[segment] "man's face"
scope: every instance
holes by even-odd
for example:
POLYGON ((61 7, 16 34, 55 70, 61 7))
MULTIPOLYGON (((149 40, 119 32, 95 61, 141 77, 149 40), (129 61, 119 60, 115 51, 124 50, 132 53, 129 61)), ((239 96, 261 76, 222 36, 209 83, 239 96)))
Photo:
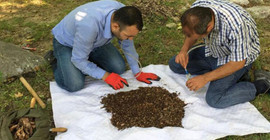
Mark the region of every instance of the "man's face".
POLYGON ((118 39, 122 41, 123 40, 128 40, 126 39, 132 40, 133 40, 133 39, 139 32, 139 31, 136 26, 137 25, 133 25, 131 26, 127 26, 123 29, 120 31, 120 25, 119 28, 114 28, 116 29, 112 30, 112 32, 118 39))
POLYGON ((198 40, 198 39, 206 37, 209 33, 204 34, 202 35, 198 34, 191 30, 186 26, 185 25, 182 29, 184 30, 182 30, 184 35, 187 37, 192 39, 193 40, 198 40))

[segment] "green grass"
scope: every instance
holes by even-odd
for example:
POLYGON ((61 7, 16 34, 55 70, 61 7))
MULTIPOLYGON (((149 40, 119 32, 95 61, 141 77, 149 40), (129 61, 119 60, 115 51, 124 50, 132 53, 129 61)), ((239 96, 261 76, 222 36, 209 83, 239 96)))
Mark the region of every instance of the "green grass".
MULTIPOLYGON (((145 66, 151 64, 168 64, 168 60, 174 55, 175 55, 179 52, 181 47, 183 43, 183 36, 180 30, 176 31, 175 30, 177 29, 170 29, 168 28, 164 25, 159 25, 154 22, 155 23, 150 22, 152 23, 147 23, 145 24, 146 30, 143 30, 135 39, 135 45, 137 48, 138 53, 140 57, 140 60, 143 66, 145 66)), ((157 19, 155 20, 164 20, 161 18, 157 19)))
POLYGON ((46 23, 38 24, 34 22, 29 21, 29 22, 24 23, 23 26, 27 27, 31 27, 32 31, 32 32, 31 36, 34 42, 36 42, 42 40, 48 40, 50 36, 51 32, 51 31, 47 29, 50 29, 54 27, 56 23, 46 23))
MULTIPOLYGON (((2 31, 6 30, 7 32, 11 32, 15 31, 15 29, 13 25, 8 21, 0 21, 0 30, 2 31)), ((12 37, 13 36, 6 36, 4 37, 0 36, 0 39, 6 42, 13 42, 14 41, 12 37)))
MULTIPOLYGON (((27 108, 30 106, 30 101, 32 97, 32 96, 26 88, 21 82, 18 76, 18 79, 8 84, 4 84, 0 85, 0 94, 1 92, 0 99, 1 102, 0 107, 0 111, 2 112, 6 112, 18 109, 27 108), (23 94, 23 96, 21 97, 15 97, 15 95, 19 92, 23 94)), ((23 76, 32 87, 43 100, 46 104, 48 98, 49 100, 50 96, 48 93, 49 91, 49 82, 53 80, 52 69, 48 66, 42 66, 41 70, 33 73, 29 73, 24 75, 23 76)), ((47 106, 50 108, 50 105, 47 106)))
MULTIPOLYGON (((30 35, 34 43, 38 45, 40 41, 51 42, 52 37, 50 33, 51 29, 70 11, 79 5, 87 2, 87 0, 70 0, 66 1, 58 0, 55 1, 51 0, 44 0, 48 4, 40 6, 29 5, 22 9, 18 9, 18 13, 13 14, 14 18, 8 19, 0 19, 0 30, 5 32, 1 34, 0 39, 8 42, 12 42, 16 44, 21 44, 20 39, 27 39, 22 32, 26 27, 31 29, 30 35), (40 14, 40 16, 45 16, 47 17, 39 22, 32 20, 24 20, 28 17, 35 16, 33 15, 40 14), (38 10, 42 13, 31 12, 31 10, 38 10), (46 15, 46 10, 50 11, 46 15), (54 7, 60 5, 63 5, 56 8, 54 7), (55 14, 53 18, 51 14, 55 14), (27 10, 24 14, 21 13, 27 10)), ((180 30, 174 29, 170 29, 165 26, 168 23, 173 22, 172 18, 167 18, 160 16, 155 16, 149 20, 145 20, 145 28, 134 40, 137 51, 141 59, 139 59, 143 66, 146 66, 150 64, 168 64, 168 60, 179 52, 183 43, 184 37, 180 30)), ((29 107, 32 96, 18 79, 11 83, 0 85, 0 111, 5 112, 29 107), (16 98, 15 94, 19 92, 23 93, 23 97, 16 98)), ((49 82, 53 80, 53 74, 51 68, 47 66, 42 66, 40 71, 26 75, 24 77, 47 105, 45 110, 51 117, 52 122, 52 109, 50 99, 49 82)), ((270 119, 270 95, 261 95, 251 102, 269 121, 270 119)), ((229 136, 221 139, 228 140, 243 140, 270 139, 270 134, 253 134, 246 136, 229 136)), ((270 32, 270 27, 267 21, 262 20, 258 20, 258 30, 260 34, 266 31, 270 32)), ((166 6, 170 6, 176 8, 186 4, 184 1, 171 0, 163 2, 166 6)), ((253 65, 254 69, 260 69, 266 64, 260 58, 267 58, 266 53, 262 53, 262 55, 253 65)), ((263 36, 260 39, 262 48, 269 47, 269 38, 263 36)), ((136 0, 121 0, 123 3, 130 4, 136 0)), ((43 49, 52 49, 51 45, 43 49)), ((118 46, 117 41, 113 41, 116 46, 118 46)), ((192 0, 186 0, 191 4, 192 0)), ((0 80, 2 74, 0 72, 0 80)), ((40 108, 38 105, 35 106, 40 108)))
POLYGON ((3 75, 1 71, 0 72, 0 85, 3 81, 3 75))
POLYGON ((254 69, 262 69, 262 67, 260 61, 260 57, 254 61, 253 65, 254 69))
POLYGON ((182 0, 180 1, 165 1, 161 4, 163 4, 170 7, 179 8, 179 5, 183 6, 181 5, 185 6, 186 4, 186 2, 182 0))
POLYGON ((12 25, 13 24, 11 24, 7 21, 0 21, 0 29, 3 30, 14 31, 14 29, 12 25))

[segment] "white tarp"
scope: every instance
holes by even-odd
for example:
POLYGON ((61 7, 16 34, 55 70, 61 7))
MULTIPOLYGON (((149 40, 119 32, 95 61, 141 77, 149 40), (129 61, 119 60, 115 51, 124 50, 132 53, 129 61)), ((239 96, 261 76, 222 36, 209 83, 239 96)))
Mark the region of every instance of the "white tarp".
POLYGON ((161 81, 153 81, 153 85, 148 85, 138 81, 134 78, 130 70, 121 75, 122 77, 127 79, 129 86, 117 91, 114 90, 101 80, 95 80, 88 78, 86 81, 85 88, 77 92, 70 93, 62 89, 54 82, 50 82, 50 89, 52 98, 53 114, 56 127, 64 127, 68 129, 68 131, 64 133, 58 133, 56 140, 180 140, 210 140, 219 138, 230 135, 245 135, 255 133, 270 133, 270 124, 251 103, 246 103, 237 105, 224 109, 217 109, 209 107, 205 101, 205 95, 207 87, 202 88, 199 92, 192 92, 187 89, 185 85, 186 79, 185 75, 174 74, 167 65, 150 65, 143 68, 143 72, 152 72, 161 77, 161 81), (176 127, 166 127, 161 129, 153 127, 149 128, 144 128, 134 127, 126 129, 120 131, 110 123, 111 114, 107 113, 100 102, 102 97, 110 93, 116 93, 122 91, 128 91, 147 86, 158 86, 165 88, 170 92, 180 92, 179 98, 187 104, 185 108, 185 115, 182 121, 184 128, 176 127))

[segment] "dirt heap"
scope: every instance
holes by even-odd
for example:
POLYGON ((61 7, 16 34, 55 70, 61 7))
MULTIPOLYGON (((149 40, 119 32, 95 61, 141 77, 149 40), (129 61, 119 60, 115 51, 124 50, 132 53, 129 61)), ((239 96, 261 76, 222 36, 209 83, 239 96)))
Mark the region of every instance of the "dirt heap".
POLYGON ((111 123, 119 129, 123 129, 135 126, 140 127, 153 127, 162 128, 168 126, 175 126, 182 127, 182 119, 184 116, 184 109, 185 103, 177 97, 177 93, 170 93, 166 90, 160 87, 140 87, 139 89, 126 92, 121 92, 114 94, 109 94, 105 97, 103 97, 101 103, 105 105, 103 106, 107 111, 112 113, 111 123))
POLYGON ((136 0, 132 5, 138 8, 142 13, 144 20, 149 21, 147 20, 152 20, 153 18, 157 16, 161 16, 166 19, 169 17, 175 17, 177 12, 175 9, 165 4, 166 0, 136 0))

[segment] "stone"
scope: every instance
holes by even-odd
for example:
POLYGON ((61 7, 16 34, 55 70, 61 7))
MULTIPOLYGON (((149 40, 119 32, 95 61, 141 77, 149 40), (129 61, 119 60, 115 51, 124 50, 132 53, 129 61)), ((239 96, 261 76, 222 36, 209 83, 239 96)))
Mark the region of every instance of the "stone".
POLYGON ((179 22, 181 20, 177 17, 172 17, 173 21, 175 22, 179 22))
POLYGON ((248 5, 249 4, 249 0, 230 0, 230 1, 240 5, 248 5))
POLYGON ((250 0, 251 3, 264 4, 264 0, 250 0))
POLYGON ((177 27, 177 24, 173 23, 170 23, 166 24, 166 27, 170 28, 174 28, 177 27))
POLYGON ((43 57, 34 54, 28 50, 25 50, 11 43, 7 43, 0 41, 0 83, 1 83, 5 80, 10 77, 19 76, 19 75, 35 71, 36 68, 46 63, 46 62, 43 57))
POLYGON ((270 6, 256 6, 252 7, 245 9, 255 18, 259 18, 263 19, 268 17, 269 15, 270 17, 270 6))

